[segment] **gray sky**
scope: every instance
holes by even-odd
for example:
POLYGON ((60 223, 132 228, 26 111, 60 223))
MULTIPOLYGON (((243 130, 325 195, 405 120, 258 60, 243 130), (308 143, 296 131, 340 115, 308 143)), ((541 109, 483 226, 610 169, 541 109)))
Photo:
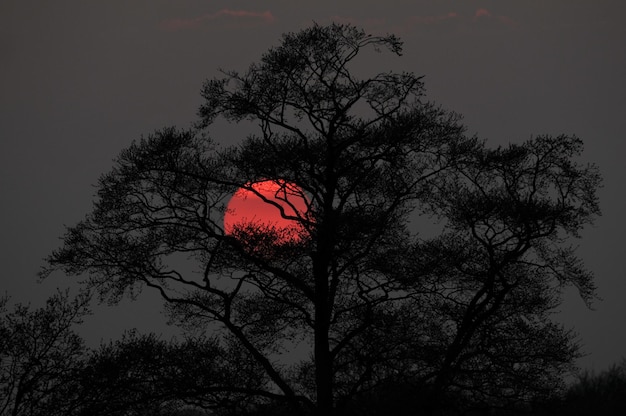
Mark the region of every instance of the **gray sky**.
MULTIPOLYGON (((428 98, 464 115, 468 130, 494 145, 522 141, 539 134, 576 134, 587 144, 583 160, 599 164, 606 185, 599 193, 604 216, 578 240, 580 256, 595 274, 602 301, 595 304, 595 311, 587 310, 574 291, 567 291, 557 320, 575 328, 588 356, 580 360, 581 367, 600 370, 626 356, 626 285, 624 235, 626 231, 624 184, 626 165, 623 160, 626 113, 626 25, 624 21, 626 5, 623 1, 535 0, 454 0, 319 1, 109 0, 1 0, 0 5, 0 250, 1 271, 0 292, 8 291, 15 300, 39 304, 58 286, 67 286, 69 279, 57 274, 38 286, 35 275, 46 255, 60 244, 65 225, 74 225, 91 209, 97 178, 111 169, 113 158, 134 139, 170 124, 186 127, 197 120, 196 111, 201 102, 199 91, 204 80, 218 75, 217 68, 244 70, 272 45, 278 45, 281 34, 317 23, 350 22, 375 34, 395 33, 405 42, 403 58, 380 54, 380 69, 406 70, 425 76, 428 98)), ((132 327, 169 334, 158 311, 161 302, 150 293, 133 303, 126 302, 114 308, 100 307, 84 328, 84 335, 92 345, 132 327)), ((222 141, 237 140, 238 129, 223 129, 222 141)))

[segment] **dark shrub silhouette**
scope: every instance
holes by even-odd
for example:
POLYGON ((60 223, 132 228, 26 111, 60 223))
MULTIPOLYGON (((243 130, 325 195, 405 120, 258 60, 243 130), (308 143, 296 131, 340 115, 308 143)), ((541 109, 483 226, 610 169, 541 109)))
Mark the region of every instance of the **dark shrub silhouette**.
POLYGON ((86 348, 83 341, 75 331, 75 327, 89 312, 89 295, 85 292, 71 300, 69 291, 59 291, 46 300, 45 306, 35 309, 29 305, 17 304, 11 309, 7 309, 8 297, 0 298, 0 416, 26 416, 39 415, 58 416, 68 414, 73 410, 80 398, 75 394, 74 381, 81 368, 86 348))
POLYGON ((626 414, 626 360, 622 360, 621 363, 612 365, 609 369, 597 375, 587 371, 583 372, 579 377, 576 383, 569 387, 565 396, 564 400, 562 413, 570 415, 587 415, 591 414, 614 415, 619 415, 626 414))

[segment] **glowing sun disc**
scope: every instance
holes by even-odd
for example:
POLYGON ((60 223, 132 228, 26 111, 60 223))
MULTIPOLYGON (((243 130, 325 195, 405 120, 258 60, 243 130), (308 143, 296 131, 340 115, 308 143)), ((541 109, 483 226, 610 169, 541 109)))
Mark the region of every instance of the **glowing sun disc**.
POLYGON ((238 189, 229 200, 224 218, 224 230, 226 235, 240 235, 241 231, 246 229, 271 230, 279 239, 279 243, 296 242, 301 240, 305 228, 296 218, 305 218, 309 208, 309 202, 301 188, 293 183, 282 180, 263 180, 258 182, 249 183, 238 189))

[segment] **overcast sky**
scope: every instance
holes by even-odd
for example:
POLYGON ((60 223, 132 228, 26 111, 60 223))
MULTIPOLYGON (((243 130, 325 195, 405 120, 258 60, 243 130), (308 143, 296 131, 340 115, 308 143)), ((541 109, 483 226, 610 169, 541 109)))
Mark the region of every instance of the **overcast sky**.
MULTIPOLYGON (((626 5, 623 1, 577 0, 338 1, 92 0, 1 0, 0 7, 0 251, 1 269, 0 292, 9 291, 14 300, 39 304, 58 286, 67 286, 69 279, 59 274, 38 286, 35 274, 50 251, 59 246, 65 225, 72 226, 90 211, 98 177, 112 168, 112 159, 134 139, 170 124, 186 127, 197 120, 196 112, 201 101, 199 92, 204 80, 218 75, 217 68, 244 70, 272 45, 278 45, 282 33, 301 29, 314 23, 350 22, 374 34, 396 33, 404 42, 404 57, 381 55, 380 70, 404 70, 424 75, 428 98, 464 115, 469 133, 484 138, 493 146, 522 141, 539 134, 574 134, 585 140, 585 161, 598 164, 606 182, 599 194, 604 215, 582 235, 578 253, 595 275, 602 299, 591 312, 571 289, 555 319, 576 329, 587 356, 579 361, 582 368, 601 370, 626 356, 626 285, 624 235, 626 231, 624 183, 626 168, 624 160, 626 121, 626 5)), ((148 293, 136 302, 98 310, 85 326, 84 335, 92 345, 137 325, 144 331, 165 331, 158 298, 148 293)), ((239 139, 237 129, 223 129, 220 139, 227 142, 239 139)))

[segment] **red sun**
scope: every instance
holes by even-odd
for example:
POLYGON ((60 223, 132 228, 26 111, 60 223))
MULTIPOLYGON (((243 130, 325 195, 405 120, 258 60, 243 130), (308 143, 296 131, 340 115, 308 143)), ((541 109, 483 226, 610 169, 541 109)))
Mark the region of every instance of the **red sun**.
POLYGON ((226 234, 238 237, 245 236, 249 239, 254 233, 257 241, 262 236, 271 237, 274 243, 280 244, 298 242, 303 238, 304 228, 298 218, 306 218, 310 204, 302 189, 295 184, 284 180, 265 180, 257 182, 248 183, 235 192, 228 203, 224 219, 224 230, 226 234))

